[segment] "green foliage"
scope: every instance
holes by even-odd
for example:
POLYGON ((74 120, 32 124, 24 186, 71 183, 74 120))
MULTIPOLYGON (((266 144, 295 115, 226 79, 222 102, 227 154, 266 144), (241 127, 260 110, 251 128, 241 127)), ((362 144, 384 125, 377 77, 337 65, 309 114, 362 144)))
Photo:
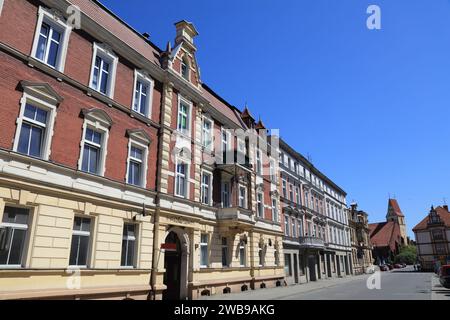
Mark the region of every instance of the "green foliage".
POLYGON ((405 246, 401 248, 399 254, 394 258, 395 263, 400 263, 413 264, 416 262, 417 258, 417 251, 415 246, 405 246))

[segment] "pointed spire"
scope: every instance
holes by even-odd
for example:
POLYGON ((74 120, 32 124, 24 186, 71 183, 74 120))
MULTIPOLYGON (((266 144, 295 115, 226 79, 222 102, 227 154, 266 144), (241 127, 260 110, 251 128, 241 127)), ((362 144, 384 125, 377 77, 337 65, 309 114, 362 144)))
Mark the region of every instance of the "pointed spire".
POLYGON ((260 117, 259 116, 259 120, 255 127, 255 129, 259 130, 260 129, 264 129, 266 128, 262 121, 260 117))
POLYGON ((171 46, 171 42, 169 41, 168 41, 166 46, 166 50, 165 52, 169 54, 171 54, 172 50, 171 46))

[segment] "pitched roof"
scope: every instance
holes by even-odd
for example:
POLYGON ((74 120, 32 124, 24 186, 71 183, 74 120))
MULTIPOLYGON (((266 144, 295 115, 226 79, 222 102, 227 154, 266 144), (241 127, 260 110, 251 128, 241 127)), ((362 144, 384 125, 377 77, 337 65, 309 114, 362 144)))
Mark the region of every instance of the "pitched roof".
MULTIPOLYGON (((435 208, 437 214, 440 218, 441 222, 443 222, 445 226, 450 228, 450 212, 446 209, 442 207, 438 206, 440 207, 435 208)), ((429 215, 428 215, 412 229, 415 231, 423 230, 427 229, 429 219, 429 215)))
POLYGON ((120 40, 136 51, 148 60, 159 66, 160 64, 159 58, 161 50, 143 36, 137 31, 127 24, 102 4, 97 1, 75 0, 67 0, 71 3, 79 7, 81 11, 98 24, 106 29, 114 35, 120 40))
POLYGON ((389 199, 388 204, 388 213, 392 208, 392 212, 396 215, 401 217, 405 217, 404 216, 402 212, 396 199, 389 199))
POLYGON ((374 247, 390 247, 391 250, 395 250, 396 246, 396 242, 399 243, 401 242, 400 231, 400 225, 393 221, 388 222, 374 223, 368 225, 369 229, 371 243, 372 243, 374 247))

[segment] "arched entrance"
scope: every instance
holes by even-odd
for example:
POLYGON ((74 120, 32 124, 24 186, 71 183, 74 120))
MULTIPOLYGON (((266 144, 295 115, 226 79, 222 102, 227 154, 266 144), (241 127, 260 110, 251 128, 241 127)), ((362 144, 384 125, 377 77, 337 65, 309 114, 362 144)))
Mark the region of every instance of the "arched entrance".
POLYGON ((173 246, 167 246, 174 248, 166 249, 164 255, 164 266, 165 270, 164 279, 164 283, 167 288, 163 293, 163 300, 182 300, 187 298, 187 278, 189 249, 189 238, 182 228, 173 227, 168 230, 165 240, 165 244, 173 244, 173 246))

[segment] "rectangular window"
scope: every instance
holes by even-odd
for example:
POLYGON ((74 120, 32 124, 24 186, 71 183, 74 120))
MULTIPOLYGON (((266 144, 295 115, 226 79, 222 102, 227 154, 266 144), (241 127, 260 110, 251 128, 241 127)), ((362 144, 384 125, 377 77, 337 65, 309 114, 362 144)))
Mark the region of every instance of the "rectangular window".
POLYGON ((190 108, 189 104, 181 100, 180 100, 179 104, 178 115, 178 120, 177 129, 182 133, 188 135, 190 134, 190 108))
POLYGON ((57 67, 58 58, 60 55, 61 43, 63 31, 56 27, 43 21, 40 30, 38 44, 35 57, 45 63, 55 68, 57 67))
POLYGON ((23 255, 24 254, 28 229, 29 213, 28 209, 17 208, 5 206, 2 222, 0 224, 0 266, 8 266, 21 267, 23 255))
POLYGON ((260 268, 262 266, 264 266, 264 253, 263 246, 260 244, 259 243, 258 250, 259 264, 260 268))
POLYGON ((212 150, 212 132, 213 130, 212 125, 213 127, 212 121, 208 120, 209 119, 205 119, 203 120, 202 135, 202 145, 205 149, 212 150))
POLYGON ((272 199, 272 215, 273 221, 277 222, 279 221, 278 206, 277 201, 276 199, 272 199))
POLYGON ((295 220, 293 216, 292 218, 292 237, 296 238, 297 236, 296 231, 297 233, 297 227, 296 229, 295 220))
POLYGON ((143 186, 143 164, 145 151, 139 148, 132 145, 129 152, 129 159, 128 164, 129 162, 128 175, 128 183, 138 186, 143 186))
POLYGON ((200 267, 204 268, 208 267, 208 234, 201 234, 200 247, 200 267))
POLYGON ((204 172, 202 173, 201 192, 201 196, 202 202, 203 204, 210 205, 211 203, 211 174, 204 172))
POLYGON ((241 239, 239 246, 239 251, 240 265, 241 267, 245 267, 246 265, 246 257, 245 242, 242 240, 241 239))
POLYGON ((303 223, 301 219, 299 219, 298 222, 298 236, 301 237, 303 236, 303 223))
POLYGON ((285 254, 285 274, 289 276, 292 276, 292 272, 291 261, 291 255, 289 254, 285 254))
POLYGON ((444 240, 443 231, 439 229, 433 229, 432 232, 432 236, 434 241, 437 241, 444 240))
POLYGON ((228 242, 226 237, 222 237, 221 241, 222 251, 222 266, 224 267, 228 267, 228 242))
POLYGON ((294 201, 293 190, 293 186, 291 183, 289 186, 289 199, 290 201, 294 201))
POLYGON ((256 173, 260 175, 262 174, 262 155, 261 150, 257 149, 256 152, 256 173))
POLYGON ((263 194, 260 192, 258 192, 257 195, 257 211, 258 217, 263 218, 264 216, 264 211, 263 194))
POLYGON ((289 220, 289 216, 285 215, 284 219, 285 225, 285 235, 289 237, 290 235, 289 220))
POLYGON ((96 56, 95 61, 93 75, 93 79, 91 85, 92 88, 106 95, 108 93, 108 89, 110 78, 110 62, 100 56, 96 56))
POLYGON ((283 197, 286 198, 287 198, 287 183, 285 179, 282 179, 282 189, 283 197))
POLYGON ((227 208, 230 207, 231 203, 230 202, 230 183, 228 182, 223 182, 222 185, 222 206, 223 208, 227 208))
POLYGON ((83 150, 82 171, 83 171, 95 174, 100 174, 100 158, 102 150, 102 133, 95 131, 90 128, 86 128, 83 150))
POLYGON ((20 153, 39 158, 43 157, 44 142, 46 134, 46 130, 48 117, 48 112, 44 110, 33 105, 26 103, 22 119, 22 123, 20 131, 19 140, 17 150, 20 153))
POLYGON ((122 247, 121 262, 121 266, 126 267, 135 267, 136 235, 136 224, 129 224, 125 223, 123 230, 122 247))
POLYGON ((270 177, 272 182, 276 182, 277 180, 277 178, 275 170, 275 162, 272 158, 270 161, 270 168, 269 166, 270 172, 270 177))
POLYGON ((182 162, 178 162, 176 166, 176 189, 175 191, 176 195, 184 197, 188 196, 187 195, 187 164, 186 164, 182 162))
POLYGON ((70 266, 82 266, 86 267, 88 263, 88 259, 90 240, 91 223, 91 219, 89 218, 75 217, 74 219, 72 236, 71 249, 69 263, 70 266))
POLYGON ((147 117, 150 117, 151 101, 153 86, 153 81, 148 77, 142 74, 135 70, 135 85, 134 92, 132 109, 136 112, 141 114, 147 117))
POLYGON ((239 207, 246 209, 247 209, 247 191, 246 187, 243 186, 239 186, 239 207))
POLYGON ((297 185, 295 189, 296 191, 296 202, 297 204, 301 205, 301 199, 300 190, 298 186, 297 185))

